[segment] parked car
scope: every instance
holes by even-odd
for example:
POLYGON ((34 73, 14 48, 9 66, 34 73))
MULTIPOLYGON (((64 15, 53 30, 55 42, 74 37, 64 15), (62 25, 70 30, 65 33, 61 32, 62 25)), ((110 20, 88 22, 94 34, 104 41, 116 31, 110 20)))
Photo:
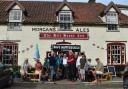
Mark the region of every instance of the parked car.
POLYGON ((125 73, 124 71, 123 78, 123 87, 124 89, 128 89, 128 71, 126 71, 125 73))
POLYGON ((0 65, 0 89, 6 86, 9 86, 13 84, 13 74, 11 68, 2 64, 1 62, 0 65))

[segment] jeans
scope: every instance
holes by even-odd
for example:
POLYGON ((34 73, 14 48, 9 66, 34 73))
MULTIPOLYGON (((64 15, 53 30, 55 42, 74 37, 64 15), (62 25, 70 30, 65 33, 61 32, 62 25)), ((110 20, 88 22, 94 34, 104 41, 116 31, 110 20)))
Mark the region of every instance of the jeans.
POLYGON ((50 77, 53 82, 55 79, 55 70, 54 66, 50 66, 50 77))
POLYGON ((71 80, 75 80, 76 76, 76 65, 74 64, 68 64, 68 78, 71 80))

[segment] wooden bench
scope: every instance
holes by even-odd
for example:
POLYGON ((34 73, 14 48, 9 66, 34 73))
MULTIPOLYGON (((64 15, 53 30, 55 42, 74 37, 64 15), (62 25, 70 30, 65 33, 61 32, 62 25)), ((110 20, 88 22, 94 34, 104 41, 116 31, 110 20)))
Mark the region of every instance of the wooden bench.
POLYGON ((27 78, 28 78, 32 81, 36 82, 37 80, 39 82, 40 81, 40 77, 39 74, 31 73, 27 73, 27 78))
POLYGON ((108 73, 105 73, 101 75, 101 74, 97 76, 97 82, 100 83, 101 83, 101 81, 113 80, 112 79, 112 73, 110 72, 106 72, 108 73))

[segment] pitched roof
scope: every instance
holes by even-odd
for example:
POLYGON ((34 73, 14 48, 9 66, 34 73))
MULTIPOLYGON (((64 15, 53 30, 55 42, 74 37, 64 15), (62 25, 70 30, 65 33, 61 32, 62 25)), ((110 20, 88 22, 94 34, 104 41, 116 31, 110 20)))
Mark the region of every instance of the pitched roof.
MULTIPOLYGON (((48 24, 55 23, 55 24, 57 23, 56 16, 56 11, 62 4, 62 2, 58 2, 44 1, 19 1, 19 2, 26 10, 28 15, 24 18, 23 24, 48 24)), ((68 5, 73 9, 74 13, 74 24, 106 24, 101 20, 100 15, 105 9, 107 6, 104 5, 100 3, 93 3, 89 4, 89 3, 71 2, 68 2, 68 5)), ((0 21, 1 25, 3 22, 4 24, 7 23, 8 16, 8 12, 5 11, 8 6, 13 2, 9 1, 0 1, 0 21)), ((120 17, 120 22, 123 23, 128 23, 128 16, 122 15, 120 12, 119 19, 120 17)))
POLYGON ((24 12, 25 10, 25 8, 16 0, 15 0, 4 10, 6 11, 10 11, 8 10, 12 9, 13 6, 18 5, 24 12))
POLYGON ((112 2, 111 1, 104 11, 105 15, 112 7, 116 10, 117 13, 121 13, 120 9, 112 2))
POLYGON ((68 4, 67 0, 65 0, 61 3, 63 4, 59 4, 61 5, 57 8, 56 12, 58 13, 64 6, 68 6, 68 7, 73 13, 73 10, 69 4, 68 4))

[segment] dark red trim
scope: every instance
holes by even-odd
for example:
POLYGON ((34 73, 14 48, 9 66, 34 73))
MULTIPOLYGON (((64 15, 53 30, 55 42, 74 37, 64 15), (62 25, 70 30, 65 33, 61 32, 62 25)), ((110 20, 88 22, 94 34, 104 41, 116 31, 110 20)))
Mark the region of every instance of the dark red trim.
POLYGON ((128 41, 105 41, 108 42, 114 43, 112 42, 123 43, 121 42, 125 43, 124 42, 126 43, 128 41))
POLYGON ((107 65, 124 65, 126 64, 126 45, 127 44, 118 42, 114 42, 112 43, 108 43, 107 45, 107 65), (112 45, 119 45, 120 47, 120 64, 113 64, 112 58, 112 54, 111 49, 112 45), (121 58, 122 60, 122 46, 124 46, 124 64, 123 64, 121 58), (110 50, 110 55, 108 54, 109 50, 110 50), (108 49, 109 45, 110 47, 110 48, 108 51, 108 49), (108 62, 109 60, 110 62, 109 64, 108 62))
POLYGON ((115 42, 111 43, 106 44, 108 45, 125 45, 125 43, 115 42))

